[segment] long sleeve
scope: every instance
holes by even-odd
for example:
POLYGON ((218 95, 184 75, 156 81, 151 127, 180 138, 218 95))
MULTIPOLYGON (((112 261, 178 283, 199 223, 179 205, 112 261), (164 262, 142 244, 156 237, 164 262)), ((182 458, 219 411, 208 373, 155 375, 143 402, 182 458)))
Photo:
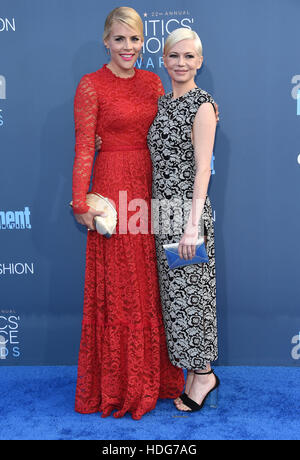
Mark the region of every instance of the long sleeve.
POLYGON ((95 152, 95 139, 98 111, 98 99, 97 94, 89 77, 86 75, 81 80, 77 88, 74 103, 75 134, 76 138, 75 153, 75 157, 73 169, 73 185, 72 189, 73 195, 73 212, 77 214, 82 214, 90 210, 86 203, 86 195, 88 191, 91 177, 92 168, 95 152))
POLYGON ((163 96, 165 93, 163 85, 160 78, 157 75, 157 77, 158 83, 157 81, 158 89, 158 97, 163 96))

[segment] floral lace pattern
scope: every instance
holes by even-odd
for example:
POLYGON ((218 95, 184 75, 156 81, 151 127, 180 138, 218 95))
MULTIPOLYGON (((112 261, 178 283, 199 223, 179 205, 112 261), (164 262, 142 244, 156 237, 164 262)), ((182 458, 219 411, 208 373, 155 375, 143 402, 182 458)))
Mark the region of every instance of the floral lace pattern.
MULTIPOLYGON (((114 409, 114 417, 121 417, 128 411, 135 420, 154 408, 158 398, 176 398, 182 391, 184 383, 182 370, 172 365, 169 360, 162 317, 158 280, 154 236, 150 234, 123 234, 119 232, 121 225, 125 226, 136 211, 128 211, 127 221, 117 224, 116 234, 108 240, 95 232, 89 232, 87 237, 84 303, 75 404, 75 410, 82 413, 102 412, 102 417, 109 416, 114 409)), ((136 69, 133 78, 123 79, 115 76, 106 66, 99 70, 82 78, 77 88, 74 105, 76 140, 76 151, 73 173, 73 209, 75 213, 83 213, 87 211, 85 196, 88 190, 93 166, 95 132, 102 137, 102 146, 94 164, 92 190, 112 199, 119 212, 119 191, 125 192, 127 203, 136 197, 146 200, 150 207, 152 178, 150 154, 146 142, 147 132, 156 114, 158 97, 164 93, 159 77, 150 72, 136 69)), ((149 231, 151 221, 149 216, 149 231)))
MULTIPOLYGON (((204 224, 204 232, 207 236, 206 246, 209 262, 200 264, 179 267, 173 270, 169 270, 163 244, 179 242, 184 229, 183 221, 179 220, 174 208, 172 218, 175 231, 156 235, 156 244, 163 314, 170 360, 175 365, 188 369, 205 369, 208 363, 216 360, 218 356, 217 318, 216 311, 216 280, 214 230, 210 198, 206 196, 202 217, 204 224)), ((214 100, 207 92, 199 88, 194 88, 179 98, 173 99, 171 93, 160 98, 158 112, 148 134, 148 142, 153 162, 153 185, 152 192, 155 199, 182 203, 192 199, 195 176, 195 162, 193 145, 191 139, 191 134, 195 116, 201 104, 208 102, 213 104, 214 100)), ((199 224, 200 235, 202 229, 199 224)))

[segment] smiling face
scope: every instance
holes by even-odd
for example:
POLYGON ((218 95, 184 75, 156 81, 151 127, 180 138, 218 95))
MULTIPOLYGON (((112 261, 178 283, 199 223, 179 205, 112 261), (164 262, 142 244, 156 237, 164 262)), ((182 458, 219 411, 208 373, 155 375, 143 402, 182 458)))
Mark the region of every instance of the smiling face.
POLYGON ((109 36, 104 42, 105 46, 110 49, 111 58, 110 65, 116 73, 125 73, 132 70, 142 48, 143 44, 142 38, 137 31, 126 25, 118 21, 115 21, 112 26, 109 36))
POLYGON ((170 48, 164 57, 164 63, 167 70, 171 78, 174 82, 181 83, 187 83, 194 80, 197 71, 201 66, 203 61, 203 57, 198 54, 195 47, 195 41, 191 39, 185 39, 178 42, 170 48))

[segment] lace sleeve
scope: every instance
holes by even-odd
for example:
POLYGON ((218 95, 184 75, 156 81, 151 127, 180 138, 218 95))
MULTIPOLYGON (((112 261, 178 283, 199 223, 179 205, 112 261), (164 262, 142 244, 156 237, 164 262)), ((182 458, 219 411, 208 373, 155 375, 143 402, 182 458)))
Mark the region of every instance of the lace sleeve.
POLYGON ((161 95, 162 97, 165 93, 163 85, 159 77, 158 78, 158 99, 161 95))
POLYGON ((74 103, 75 134, 76 138, 75 153, 75 157, 73 169, 73 212, 77 214, 82 214, 90 210, 86 203, 86 193, 88 192, 90 181, 95 150, 95 138, 98 109, 98 101, 97 94, 88 76, 84 76, 81 80, 77 88, 74 103))

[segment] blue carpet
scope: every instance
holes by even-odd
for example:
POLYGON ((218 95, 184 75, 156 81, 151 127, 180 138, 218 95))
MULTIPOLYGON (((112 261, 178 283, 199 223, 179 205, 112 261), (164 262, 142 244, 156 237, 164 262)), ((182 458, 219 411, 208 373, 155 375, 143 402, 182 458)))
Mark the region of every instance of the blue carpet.
POLYGON ((216 372, 221 381, 219 396, 219 405, 216 410, 206 406, 198 413, 181 415, 175 408, 171 400, 159 400, 155 409, 138 421, 133 421, 128 413, 122 420, 111 417, 102 419, 99 414, 82 415, 74 412, 74 401, 76 377, 76 366, 14 367, 6 366, 0 368, 1 389, 0 408, 1 417, 0 440, 54 440, 58 439, 69 440, 73 439, 116 440, 276 440, 299 440, 300 430, 300 368, 284 367, 216 367, 216 372))

